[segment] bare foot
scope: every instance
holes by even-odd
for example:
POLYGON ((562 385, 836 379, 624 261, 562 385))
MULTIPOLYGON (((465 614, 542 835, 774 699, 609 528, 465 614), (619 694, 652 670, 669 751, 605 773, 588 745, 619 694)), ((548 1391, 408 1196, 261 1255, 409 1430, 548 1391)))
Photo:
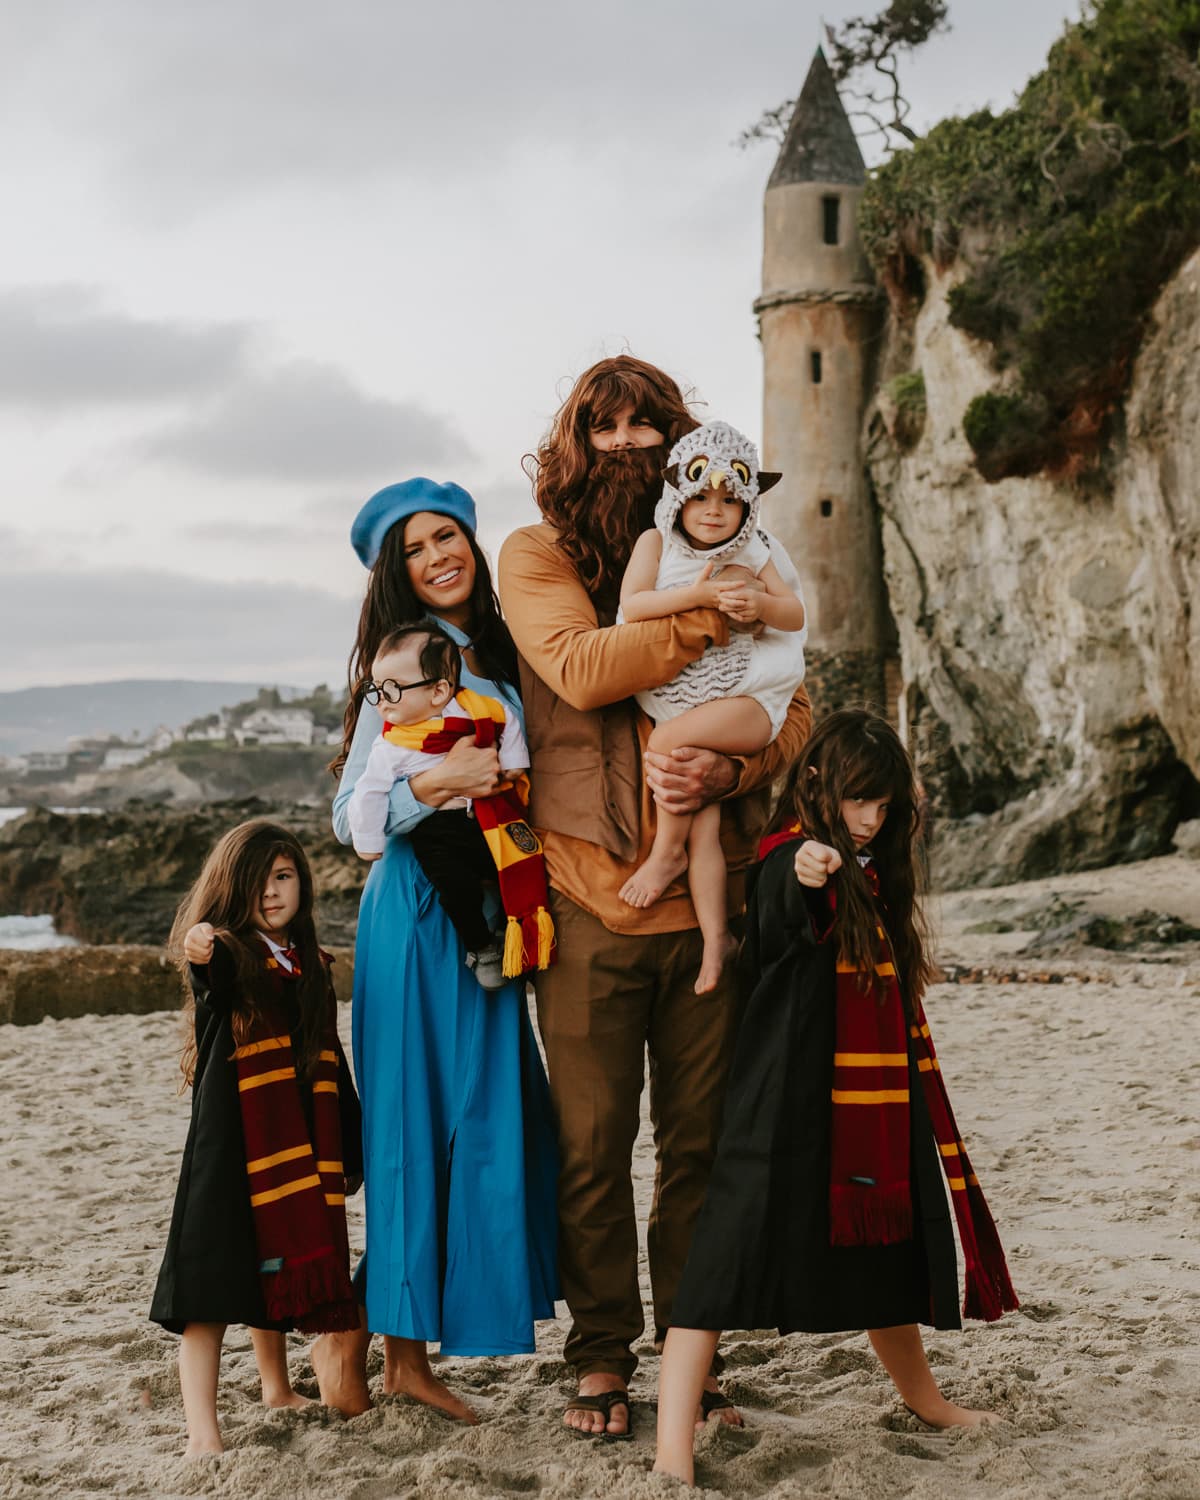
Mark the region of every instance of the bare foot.
POLYGON ((996 1424, 1001 1419, 993 1412, 962 1407, 940 1397, 938 1402, 931 1405, 928 1412, 916 1410, 906 1404, 906 1410, 925 1424, 940 1430, 958 1426, 971 1427, 996 1424))
POLYGON ((263 1395, 263 1405, 271 1409, 279 1409, 286 1408, 299 1409, 315 1404, 313 1400, 289 1388, 283 1392, 273 1392, 269 1394, 264 1390, 263 1395))
POLYGON ((653 850, 648 858, 629 878, 621 888, 619 896, 622 901, 635 908, 646 908, 654 904, 670 884, 686 870, 688 861, 685 849, 664 852, 660 854, 653 850))
POLYGON ((713 942, 705 941, 700 971, 694 986, 695 994, 700 995, 709 993, 717 987, 726 963, 735 955, 738 947, 737 940, 727 931, 713 942))
POLYGON ((448 1388, 427 1366, 423 1370, 418 1367, 406 1366, 385 1371, 384 1392, 390 1395, 403 1395, 439 1410, 454 1419, 469 1425, 478 1425, 479 1418, 472 1409, 448 1388))
POLYGON ((332 1333, 318 1336, 310 1347, 309 1356, 318 1385, 322 1403, 338 1411, 347 1418, 358 1416, 371 1408, 372 1404, 366 1378, 366 1358, 370 1335, 365 1326, 365 1308, 359 1330, 348 1333, 332 1333))
MULTIPOLYGON (((629 1403, 616 1403, 612 1408, 607 1424, 603 1413, 598 1411, 572 1410, 564 1412, 562 1425, 585 1433, 621 1435, 629 1431, 629 1403)), ((594 1396, 613 1391, 626 1391, 626 1382, 618 1375, 602 1372, 594 1372, 583 1376, 580 1381, 578 1391, 579 1396, 594 1396)))
MULTIPOLYGON (((742 1429, 745 1424, 740 1412, 734 1405, 715 1407, 709 1415, 715 1416, 720 1424, 742 1429)), ((705 1379, 703 1389, 705 1393, 720 1394, 720 1388, 716 1377, 710 1373, 705 1379)), ((709 1418, 705 1413, 702 1405, 697 1411, 695 1426, 701 1430, 709 1418)))
POLYGON ((183 1456, 191 1458, 222 1454, 225 1450, 219 1435, 215 1437, 210 1436, 189 1439, 183 1456))

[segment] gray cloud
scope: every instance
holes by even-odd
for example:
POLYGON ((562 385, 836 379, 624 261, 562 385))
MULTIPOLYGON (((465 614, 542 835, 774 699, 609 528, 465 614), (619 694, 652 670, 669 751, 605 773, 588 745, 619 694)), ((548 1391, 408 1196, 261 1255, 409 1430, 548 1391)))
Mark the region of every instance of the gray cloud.
POLYGON ((0 403, 48 410, 165 401, 214 389, 242 368, 251 334, 247 324, 202 325, 175 321, 149 321, 105 310, 96 290, 78 285, 0 289, 0 403))
MULTIPOLYGON (((683 0, 608 0, 602 10, 547 0, 445 0, 434 6, 383 0, 258 0, 210 0, 193 5, 114 0, 90 8, 72 0, 43 0, 22 8, 0 51, 0 120, 37 114, 42 133, 67 137, 104 161, 144 214, 182 220, 228 200, 302 185, 335 186, 377 178, 452 179, 468 192, 494 181, 529 147, 547 155, 546 179, 528 195, 531 222, 552 225, 555 171, 616 173, 627 201, 669 189, 680 174, 702 180, 715 152, 766 109, 798 91, 821 33, 817 8, 787 0, 683 0)), ((1078 0, 1012 0, 1005 8, 953 4, 953 31, 920 51, 903 72, 920 129, 947 111, 1006 103, 1013 85, 1039 62, 1078 0)), ((834 24, 863 9, 857 0, 826 0, 824 19, 834 24)))
POLYGON ((149 438, 142 449, 151 458, 173 462, 217 478, 263 478, 292 482, 371 477, 467 461, 471 455, 466 443, 446 419, 413 403, 383 400, 362 392, 337 368, 322 363, 297 361, 261 375, 247 377, 210 403, 207 409, 149 438))
POLYGON ((35 539, 27 533, 8 525, 0 525, 0 570, 6 571, 38 565, 46 561, 44 552, 35 539))
POLYGON ((303 683, 320 679, 339 680, 353 634, 358 602, 319 589, 274 582, 218 582, 163 571, 117 570, 89 573, 40 570, 5 575, 0 583, 0 639, 8 644, 0 668, 0 689, 47 681, 129 676, 246 678, 303 683))
POLYGON ((188 211, 206 198, 244 193, 257 184, 347 180, 396 173, 492 175, 520 148, 575 146, 621 158, 631 180, 660 181, 670 159, 686 155, 697 127, 719 106, 729 109, 733 129, 777 99, 762 96, 762 78, 755 65, 800 31, 806 34, 787 81, 798 88, 816 35, 815 19, 797 24, 791 0, 750 0, 735 18, 725 0, 612 0, 599 12, 543 0, 504 5, 447 0, 439 5, 389 4, 382 0, 304 0, 247 6, 238 0, 208 0, 202 5, 167 5, 121 0, 90 9, 66 0, 40 0, 41 19, 20 40, 10 60, 10 89, 25 104, 66 76, 72 86, 56 89, 56 128, 80 135, 112 157, 127 182, 155 191, 155 210, 188 211))
POLYGON ((289 552, 309 552, 326 557, 329 546, 349 548, 349 536, 352 520, 367 493, 365 487, 362 493, 355 492, 345 496, 296 502, 288 495, 286 525, 276 516, 261 520, 248 519, 245 509, 234 520, 223 516, 217 523, 208 518, 181 526, 178 533, 191 547, 198 544, 222 547, 232 543, 240 548, 264 547, 277 554, 283 549, 289 552))

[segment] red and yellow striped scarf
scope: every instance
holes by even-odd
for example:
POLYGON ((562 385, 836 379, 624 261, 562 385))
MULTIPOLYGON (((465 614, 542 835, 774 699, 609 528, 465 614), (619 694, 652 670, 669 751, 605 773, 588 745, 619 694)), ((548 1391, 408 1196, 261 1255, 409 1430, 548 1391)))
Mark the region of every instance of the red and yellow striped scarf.
MULTIPOLYGON (((545 969, 556 960, 554 928, 548 908, 546 876, 542 845, 524 817, 528 801, 528 780, 523 774, 516 782, 504 784, 490 796, 473 799, 472 807, 497 870, 501 901, 507 918, 503 960, 503 975, 512 979, 533 968, 545 969)), ((444 754, 459 740, 472 735, 479 746, 493 746, 506 720, 506 709, 495 699, 461 688, 455 699, 471 717, 447 716, 410 725, 385 725, 383 737, 391 743, 432 754, 444 754)))
POLYGON ((310 1139, 302 1102, 281 988, 299 975, 298 966, 291 973, 270 954, 265 964, 280 987, 280 1000, 266 1006, 247 1038, 234 1052, 252 1213, 267 1315, 272 1322, 290 1322, 305 1333, 357 1329, 360 1314, 350 1283, 336 1039, 336 1009, 331 987, 319 1057, 312 1075, 312 1135, 310 1139))
MULTIPOLYGON (((995 1224, 957 1128, 922 1005, 918 1002, 916 1022, 906 1023, 902 993, 885 928, 879 926, 880 949, 873 975, 864 987, 857 967, 839 958, 836 971, 836 1015, 830 1159, 830 1241, 834 1245, 888 1244, 911 1239, 913 1232, 910 1173, 909 1046, 914 1057, 951 1196, 965 1263, 964 1316, 991 1322, 1018 1305, 995 1224)), ((761 841, 760 857, 779 844, 805 838, 798 823, 761 841)), ((833 927, 817 936, 821 942, 836 928, 836 886, 827 887, 833 927)), ((878 897, 877 873, 868 865, 866 875, 878 897)))

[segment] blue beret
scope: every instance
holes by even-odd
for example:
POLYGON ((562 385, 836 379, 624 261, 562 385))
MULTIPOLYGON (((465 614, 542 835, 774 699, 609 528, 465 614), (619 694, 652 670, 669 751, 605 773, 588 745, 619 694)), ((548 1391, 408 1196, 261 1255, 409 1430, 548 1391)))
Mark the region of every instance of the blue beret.
POLYGON ((450 516, 473 535, 476 529, 476 505, 470 493, 454 483, 438 483, 427 478, 418 477, 388 486, 374 494, 361 508, 352 525, 351 541, 355 551, 366 568, 374 566, 387 533, 396 523, 420 512, 433 512, 450 516))

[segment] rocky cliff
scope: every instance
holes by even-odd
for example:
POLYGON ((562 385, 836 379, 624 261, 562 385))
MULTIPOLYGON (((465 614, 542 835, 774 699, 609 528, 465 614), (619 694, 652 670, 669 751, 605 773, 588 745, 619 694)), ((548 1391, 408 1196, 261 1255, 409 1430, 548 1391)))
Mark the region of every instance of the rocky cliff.
POLYGON ((940 820, 934 879, 943 886, 987 884, 1138 858, 1166 850, 1176 823, 1193 807, 1200 759, 1200 260, 1197 253, 1162 292, 1133 370, 1123 430, 1116 432, 1100 465, 1078 478, 1038 476, 985 482, 962 431, 962 413, 973 396, 1003 386, 986 348, 950 324, 947 299, 962 270, 923 260, 925 298, 913 319, 891 318, 877 396, 868 413, 864 446, 881 518, 886 585, 899 636, 904 685, 902 704, 940 820))
POLYGON ((224 832, 245 818, 271 816, 298 834, 312 864, 318 899, 318 931, 325 946, 352 945, 359 897, 369 866, 333 838, 327 807, 276 806, 253 799, 183 810, 133 804, 112 813, 58 814, 39 807, 0 827, 0 912, 53 915, 59 930, 90 944, 142 944, 162 947, 178 904, 198 874, 209 849, 224 832))

